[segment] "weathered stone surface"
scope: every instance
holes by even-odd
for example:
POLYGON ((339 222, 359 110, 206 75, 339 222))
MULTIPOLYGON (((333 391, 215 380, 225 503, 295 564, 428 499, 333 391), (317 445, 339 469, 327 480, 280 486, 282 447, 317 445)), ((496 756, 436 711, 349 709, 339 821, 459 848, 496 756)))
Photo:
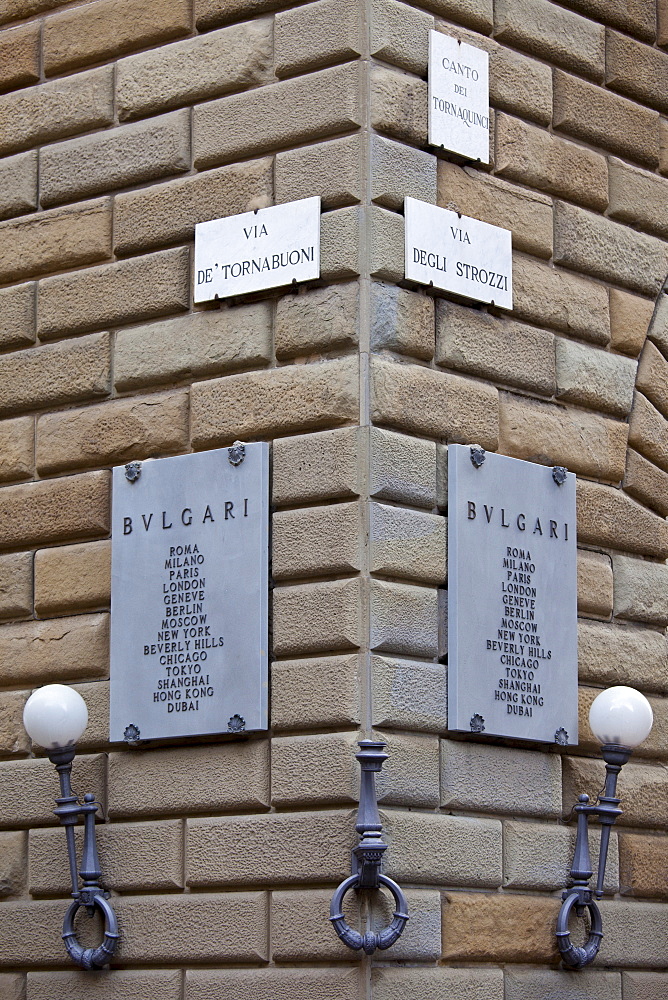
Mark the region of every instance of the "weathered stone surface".
POLYGON ((404 1000, 409 996, 418 997, 422 1000, 441 1000, 444 994, 451 1000, 503 1000, 504 996, 503 973, 501 969, 488 969, 483 966, 470 968, 426 967, 403 968, 386 965, 372 969, 373 996, 379 1000, 404 1000))
POLYGON ((450 960, 471 961, 557 963, 559 955, 554 934, 554 924, 559 907, 559 900, 537 896, 528 897, 511 894, 467 893, 448 892, 443 895, 443 957, 450 960))
MULTIPOLYGON (((503 832, 504 854, 504 885, 510 888, 551 891, 562 889, 567 883, 572 863, 576 837, 576 829, 574 824, 569 827, 546 824, 506 821, 503 832)), ((619 887, 619 871, 617 838, 613 832, 609 844, 604 887, 607 892, 616 892, 619 887)), ((593 867, 597 872, 600 842, 600 830, 592 826, 590 833, 590 851, 593 867)))
POLYGON ((373 656, 372 661, 373 708, 373 725, 382 728, 393 728, 417 731, 441 732, 447 729, 447 682, 445 666, 438 664, 425 663, 393 657, 373 656))
POLYGON ((359 726, 361 714, 361 669, 358 656, 354 654, 346 656, 328 656, 273 662, 272 667, 272 694, 271 701, 272 725, 275 730, 319 729, 325 727, 349 728, 359 726))
POLYGON ((212 381, 195 383, 191 391, 191 422, 193 443, 200 448, 266 435, 285 435, 308 429, 317 430, 327 426, 339 426, 356 418, 358 413, 358 386, 357 358, 340 360, 234 375, 212 381))
POLYGON ((666 625, 668 621, 668 566, 663 563, 657 563, 636 559, 614 553, 613 558, 614 584, 614 616, 659 625, 666 625))
POLYGON ((276 75, 282 77, 319 68, 334 63, 347 61, 357 58, 363 51, 362 26, 358 7, 350 0, 319 0, 319 2, 278 13, 275 19, 275 33, 274 38, 276 75))
MULTIPOLYGON (((0 160, 0 219, 8 218, 30 212, 37 207, 37 152, 28 152, 0 160)), ((2 58, 2 39, 0 35, 0 66, 2 58)))
POLYGON ((283 806, 300 804, 304 806, 327 803, 346 805, 355 802, 358 793, 359 781, 357 763, 354 756, 357 748, 355 732, 325 735, 289 736, 272 739, 271 747, 272 802, 283 806))
POLYGON ((21 895, 25 887, 27 868, 27 837, 25 832, 12 832, 0 832, 0 898, 21 895))
POLYGON ((441 744, 441 804, 447 808, 541 816, 557 816, 561 808, 561 778, 559 758, 553 755, 538 755, 529 751, 443 740, 441 744), (517 782, 517 774, 522 774, 521 786, 517 782))
POLYGON ((623 488, 632 496, 653 509, 664 517, 668 516, 668 474, 629 447, 627 454, 627 460, 623 488))
POLYGON ((272 572, 275 580, 335 574, 352 573, 360 569, 360 557, 362 522, 362 511, 358 503, 346 503, 296 510, 275 512, 272 519, 273 531, 272 572), (303 545, 305 537, 312 540, 308 546, 303 545))
POLYGON ((398 502, 431 509, 436 505, 438 492, 437 452, 438 446, 433 442, 421 440, 409 435, 373 428, 370 434, 370 494, 379 500, 393 500, 398 502))
POLYGON ((0 491, 0 548, 8 548, 107 535, 109 528, 109 475, 104 471, 77 476, 7 487, 0 491))
POLYGON ((31 614, 33 586, 32 575, 32 558, 31 553, 14 553, 0 556, 0 618, 24 617, 31 614))
POLYGON ((578 611, 607 618, 612 614, 613 600, 613 581, 611 561, 609 556, 604 554, 585 550, 578 550, 577 567, 578 611))
POLYGON ((438 584, 445 583, 447 556, 446 520, 441 516, 423 512, 410 511, 387 505, 372 503, 369 510, 370 571, 388 576, 438 584))
POLYGON ((274 333, 276 354, 278 358, 284 359, 296 356, 352 347, 359 341, 359 289, 356 283, 331 285, 311 290, 300 296, 286 295, 277 300, 274 333))
POLYGON ((374 282, 371 287, 371 315, 370 342, 373 350, 388 349, 416 358, 429 360, 433 357, 435 340, 434 323, 434 300, 425 294, 400 288, 394 284, 374 282))
POLYGON ((36 283, 31 282, 0 290, 0 348, 4 349, 10 347, 34 343, 36 335, 35 297, 36 283))
POLYGON ((665 559, 668 555, 668 524, 661 518, 642 507, 619 490, 599 484, 580 480, 577 484, 577 508, 578 536, 581 541, 601 546, 617 548, 665 559))
POLYGON ((34 567, 35 579, 35 609, 37 614, 44 616, 53 613, 65 612, 69 609, 79 609, 108 605, 110 599, 111 577, 111 544, 107 540, 42 549, 35 553, 34 567))
MULTIPOLYGON (((54 814, 54 768, 47 757, 0 761, 0 827, 13 829, 58 824, 54 814)), ((105 781, 106 760, 102 754, 90 755, 78 754, 73 765, 72 781, 88 792, 92 792, 103 806, 106 802, 105 781)), ((0 930, 0 939, 4 943, 0 963, 14 966, 26 964, 27 954, 25 948, 26 940, 34 941, 28 934, 25 942, 15 936, 16 929, 8 936, 6 923, 0 930), (5 949, 11 945, 16 948, 15 959, 10 962, 5 949)), ((55 966, 63 959, 59 951, 53 961, 55 966)), ((0 908, 0 915, 6 910, 4 903, 0 908)), ((62 907, 58 923, 62 920, 62 907)), ((43 956, 38 959, 43 964, 43 956)))
MULTIPOLYGON (((134 1000, 139 996, 149 996, 160 997, 160 1000, 181 1000, 181 970, 108 970, 96 980, 95 988, 99 1000, 134 1000)), ((28 987, 30 1000, 86 1000, 90 995, 91 978, 86 970, 62 972, 29 972, 28 977, 28 987)))
POLYGON ((186 1000, 228 1000, 231 996, 237 1000, 304 1000, 316 996, 325 996, 330 1000, 363 1000, 360 970, 356 968, 288 968, 278 967, 254 969, 250 976, 247 969, 187 970, 185 980, 186 1000))
POLYGON ((33 475, 34 461, 34 418, 26 416, 0 422, 0 482, 11 482, 29 478, 33 475))
MULTIPOLYGON (((619 825, 654 827, 664 827, 668 819, 668 770, 660 765, 632 761, 624 766, 619 777, 617 793, 623 804, 623 814, 617 821, 619 825)), ((600 759, 593 759, 564 756, 563 761, 564 812, 568 812, 580 794, 587 793, 594 802, 605 774, 604 763, 600 759)), ((628 958, 635 964, 639 954, 629 950, 628 958)))
POLYGON ((371 415, 375 423, 435 438, 445 438, 454 442, 476 442, 491 450, 495 450, 498 442, 498 393, 493 387, 470 379, 434 371, 415 365, 401 364, 374 357, 371 372, 371 415))
POLYGON ((636 296, 617 288, 610 288, 609 292, 610 312, 611 344, 614 349, 627 354, 633 357, 637 357, 645 341, 652 316, 654 305, 652 301, 636 296))
POLYGON ((125 119, 151 114, 179 105, 218 96, 228 91, 241 90, 262 82, 267 76, 271 55, 270 22, 263 20, 241 24, 162 47, 121 60, 117 65, 117 94, 119 117, 125 119))
POLYGON ((556 342, 556 367, 557 395, 563 399, 622 417, 628 415, 632 405, 637 365, 630 359, 604 351, 596 351, 587 346, 575 343, 559 337, 556 342))
POLYGON ((275 193, 276 203, 283 203, 311 196, 315 190, 320 194, 323 211, 358 203, 362 197, 362 148, 360 135, 351 136, 278 152, 275 158, 275 193))
POLYGON ((549 61, 585 75, 600 79, 604 68, 604 28, 592 21, 543 0, 497 0, 495 7, 495 36, 501 40, 539 55, 549 61))
POLYGON ((659 465, 663 469, 668 471, 668 422, 651 404, 641 393, 635 392, 633 406, 629 422, 629 444, 640 452, 659 465))
POLYGON ((668 692, 668 644, 665 636, 656 631, 619 625, 581 621, 578 628, 579 667, 581 679, 601 685, 631 684, 645 691, 656 691, 662 693, 668 692))
POLYGON ((555 404, 535 401, 501 392, 500 397, 499 448, 502 453, 547 465, 562 465, 581 475, 591 476, 617 483, 623 478, 628 432, 627 425, 595 414, 555 404))
POLYGON ((371 585, 370 606, 370 646, 374 651, 396 653, 400 655, 433 658, 438 654, 437 590, 424 587, 374 580, 371 585))
POLYGON ((273 445, 273 502, 279 506, 301 503, 322 499, 348 499, 359 494, 360 490, 358 464, 361 432, 356 428, 343 428, 310 434, 305 434, 276 440, 273 445))
POLYGON ((638 366, 636 385, 637 389, 643 393, 664 416, 668 418, 668 362, 660 351, 649 339, 645 344, 641 354, 638 366))
POLYGON ((3 663, 3 678, 5 683, 23 687, 36 686, 41 683, 62 682, 105 676, 108 669, 108 614, 92 614, 0 626, 0 653, 3 663))
POLYGON ((575 970, 563 968, 556 970, 507 968, 505 974, 505 1000, 525 1000, 529 996, 534 1000, 613 1000, 622 1000, 621 973, 591 969, 581 969, 575 970))
MULTIPOLYGON (((593 343, 605 346, 610 341, 610 321, 607 291, 600 284, 558 268, 553 267, 526 256, 515 255, 513 259, 513 312, 518 316, 538 325, 561 331, 593 343)), ((626 295, 636 303, 639 299, 626 295)), ((611 289, 611 295, 619 290, 611 289)))
POLYGON ((274 653, 280 656, 293 656, 329 651, 350 650, 360 646, 360 582, 353 579, 276 588, 273 592, 274 624, 274 653))
POLYGON ((633 895, 643 897, 668 897, 668 842, 665 837, 649 836, 639 834, 623 833, 619 836, 620 856, 620 870, 621 892, 626 895, 633 895))
POLYGON ((389 876, 400 882, 457 886, 489 887, 498 886, 502 883, 502 826, 498 820, 480 819, 400 811, 383 808, 382 813, 384 833, 390 846, 386 856, 386 869, 389 876), (432 846, 426 854, 423 847, 426 842, 432 846))

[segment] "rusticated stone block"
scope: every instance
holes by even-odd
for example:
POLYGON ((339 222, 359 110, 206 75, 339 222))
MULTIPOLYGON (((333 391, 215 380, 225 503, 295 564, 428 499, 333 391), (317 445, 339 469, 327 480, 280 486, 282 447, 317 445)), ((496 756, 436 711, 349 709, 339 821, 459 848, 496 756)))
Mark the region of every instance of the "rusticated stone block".
POLYGON ((0 422, 0 482, 9 482, 29 478, 33 475, 34 463, 34 419, 30 417, 22 417, 0 422))
POLYGON ((358 655, 313 658, 283 661, 275 661, 272 665, 272 695, 271 699, 272 727, 276 730, 320 729, 324 727, 350 728, 359 726, 361 716, 361 675, 358 655))
POLYGON ((357 733, 341 733, 326 735, 275 737, 271 743, 272 802, 277 805, 308 805, 328 803, 345 805, 357 801, 359 785, 359 767, 355 757, 357 750, 357 733))
MULTIPOLYGON (((162 1000, 181 1000, 181 970, 108 970, 95 980, 95 990, 99 1000, 136 1000, 137 996, 158 997, 162 1000)), ((90 973, 84 970, 63 972, 29 972, 28 977, 28 1000, 89 1000, 91 984, 90 973)))
POLYGON ((4 664, 3 681, 7 684, 29 686, 58 681, 68 681, 105 676, 108 670, 108 614, 91 614, 39 621, 0 625, 0 655, 4 664))
POLYGON ((577 556, 577 575, 578 611, 589 614, 605 617, 609 617, 612 613, 613 601, 613 579, 611 561, 609 556, 604 554, 580 549, 577 556))
POLYGON ((495 7, 495 37, 502 41, 530 51, 577 73, 598 78, 604 74, 604 30, 602 26, 569 11, 542 0, 497 0, 495 7))
POLYGON ((655 563, 616 554, 613 557, 614 583, 614 616, 659 625, 666 625, 668 621, 668 566, 662 563, 655 563))
POLYGON ((350 852, 356 841, 353 812, 345 811, 296 812, 279 814, 193 819, 187 820, 187 884, 194 887, 235 886, 268 886, 298 882, 340 882, 348 875, 350 852), (306 828, 312 829, 312 838, 307 848, 303 835, 306 828))
POLYGON ((498 820, 464 818, 445 815, 399 811, 383 808, 382 813, 384 831, 389 847, 384 860, 384 868, 389 876, 401 883, 422 883, 453 886, 490 887, 500 886, 502 881, 502 827, 498 820), (429 852, 424 851, 424 844, 430 844, 429 852))
POLYGON ((465 893, 448 892, 443 895, 443 958, 454 960, 555 964, 559 957, 553 930, 560 903, 557 899, 534 896, 530 897, 511 894, 465 893))
POLYGON ((577 484, 577 504, 578 536, 581 541, 601 546, 617 548, 665 559, 668 554, 668 524, 661 518, 643 508, 619 490, 599 484, 580 480, 577 484))
POLYGON ((92 334, 85 337, 37 347, 24 351, 0 355, 0 413, 6 414, 41 406, 74 402, 107 395, 110 387, 111 350, 108 334, 92 334))
POLYGON ((556 366, 557 396, 571 402, 607 412, 619 417, 627 416, 632 406, 636 369, 636 365, 631 359, 558 338, 556 342, 556 366))
POLYGON ((118 195, 115 199, 114 239, 116 252, 144 251, 178 241, 187 241, 193 238, 195 224, 214 218, 241 213, 271 204, 272 184, 271 158, 264 158, 231 165, 118 195))
POLYGON ((359 70, 357 64, 349 64, 262 87, 249 92, 208 102, 195 108, 193 124, 193 141, 195 166, 200 169, 259 153, 275 146, 294 146, 309 140, 352 130, 360 124, 359 90, 360 84, 359 70), (254 121, 255 127, 249 131, 248 121, 254 121))
POLYGON ((601 945, 600 960, 607 965, 636 967, 651 969, 665 969, 664 958, 668 944, 668 924, 665 905, 657 903, 646 903, 629 900, 620 901, 610 900, 606 908, 606 933, 601 945))
POLYGON ((668 989, 668 972, 624 971, 622 976, 624 1000, 653 1000, 668 989))
POLYGON ((374 282, 371 287, 371 303, 372 311, 370 337, 372 350, 386 349, 393 350, 406 355, 430 361, 434 353, 434 299, 421 293, 400 288, 392 284, 374 282))
POLYGON ((668 472, 668 422, 651 404, 641 393, 636 392, 629 422, 629 444, 668 472))
POLYGON ((275 18, 274 50, 276 76, 283 77, 303 73, 323 66, 355 59, 364 51, 360 12, 356 4, 350 0, 319 0, 315 3, 278 13, 275 18))
POLYGON ((405 735, 392 732, 380 735, 387 742, 388 764, 377 777, 377 789, 378 801, 385 805, 399 805, 420 808, 438 807, 439 801, 439 741, 437 736, 425 733, 405 735))
POLYGON ((370 571, 388 576, 415 580, 425 583, 445 583, 447 552, 446 522, 443 516, 413 511, 376 503, 369 505, 370 571))
POLYGON ((668 842, 665 837, 649 836, 639 834, 623 833, 619 835, 620 857, 620 877, 622 894, 644 897, 668 897, 668 842))
POLYGON ((470 968, 424 967, 404 968, 387 965, 372 969, 373 996, 378 1000, 404 1000, 409 996, 418 997, 422 1000, 441 1000, 444 994, 451 1000, 504 1000, 503 973, 501 969, 489 969, 484 967, 470 968))
POLYGON ((373 656, 372 662, 373 706, 373 725, 378 727, 435 732, 441 732, 447 729, 447 694, 446 671, 443 665, 389 657, 373 656))
POLYGON ((193 444, 199 449, 266 435, 284 435, 306 430, 340 425, 356 419, 358 412, 358 378, 356 357, 314 364, 287 367, 264 372, 251 372, 193 384, 191 392, 191 423, 193 444))
POLYGON ((416 365, 401 364, 374 357, 371 372, 371 413, 373 422, 421 435, 458 442, 476 441, 489 450, 495 450, 498 442, 498 394, 496 389, 481 382, 424 368, 416 365))
POLYGON ((10 691, 0 694, 0 751, 3 755, 24 754, 30 752, 30 741, 23 725, 23 709, 29 693, 28 691, 10 691))
POLYGON ((40 76, 40 24, 33 22, 12 29, 4 30, 0 36, 0 87, 3 91, 16 89, 38 81, 40 76))
POLYGON ((138 9, 124 0, 99 0, 96 4, 68 10, 46 19, 44 30, 44 62, 47 75, 52 75, 83 64, 117 58, 121 54, 136 48, 157 44, 189 32, 192 26, 192 7, 186 0, 149 0, 138 9))
POLYGON ((176 391, 168 393, 121 399, 78 410, 69 410, 39 417, 37 424, 37 467, 41 473, 106 464, 122 464, 134 459, 144 459, 187 450, 189 434, 189 401, 187 391, 176 391))
POLYGON ((77 267, 103 260, 111 256, 111 199, 103 198, 82 205, 55 209, 0 223, 0 280, 4 282, 14 281, 37 274, 67 267, 77 267))
POLYGON ((438 655, 437 589, 377 580, 371 582, 370 607, 370 646, 374 651, 395 653, 408 657, 412 656, 432 658, 438 655))
POLYGON ((622 1000, 621 983, 621 974, 617 972, 607 972, 595 969, 582 969, 574 970, 564 968, 557 970, 507 968, 505 972, 505 1000, 524 1000, 529 996, 534 1000, 552 1000, 557 997, 561 1000, 622 1000))
MULTIPOLYGON (((437 159, 431 154, 380 136, 372 136, 370 172, 371 170, 372 199, 376 204, 397 211, 402 211, 406 191, 410 190, 414 198, 435 204, 437 195, 437 159)), ((392 0, 386 0, 401 11, 402 20, 406 10, 415 15, 415 10, 404 4, 400 5, 392 0)), ((425 32, 425 43, 428 36, 425 32)))
MULTIPOLYGON (((612 158, 609 166, 610 188, 610 204, 609 213, 612 218, 625 222, 665 238, 668 234, 668 213, 665 202, 665 180, 652 173, 631 166, 618 159, 612 158)), ((662 57, 668 62, 668 54, 662 57)))
POLYGON ((620 33, 606 29, 606 84, 613 89, 665 112, 668 108, 668 54, 661 52, 655 48, 642 44, 620 33))
MULTIPOLYGON (((37 152, 31 151, 0 160, 0 219, 6 219, 33 211, 37 206, 37 152)), ((2 64, 2 38, 0 34, 0 67, 2 64)))
POLYGON ((3 996, 8 1000, 25 1000, 25 976, 21 974, 4 973, 0 975, 0 990, 3 996))
POLYGON ((0 156, 78 133, 109 125, 113 120, 113 67, 109 66, 48 83, 43 84, 0 97, 0 156))
POLYGON ((128 125, 46 147, 40 154, 40 196, 43 205, 52 205, 184 172, 190 169, 190 112, 186 109, 138 123, 128 125))
MULTIPOLYGON (((181 819, 174 819, 161 822, 122 824, 100 824, 96 834, 105 887, 119 891, 168 891, 183 887, 183 836, 181 819)), ((62 846, 62 829, 36 829, 29 832, 30 870, 29 892, 34 896, 53 895, 66 895, 70 889, 70 876, 67 855, 62 846)), ((76 854, 80 858, 83 845, 83 828, 75 829, 76 854)))
POLYGON ((627 460, 623 488, 632 496, 656 511, 663 517, 668 516, 668 474, 646 459, 637 452, 629 448, 627 452, 627 460))
POLYGON ((35 294, 36 285, 33 281, 22 285, 15 286, 0 290, 0 348, 4 349, 9 347, 18 346, 34 343, 36 335, 35 294))
POLYGON ((25 832, 0 832, 0 899, 21 894, 25 886, 27 867, 27 836, 25 832))
POLYGON ((502 748, 447 740, 443 740, 441 746, 441 804, 452 809, 466 809, 538 816, 555 816, 561 812, 561 773, 559 757, 552 755, 537 755, 531 751, 502 748), (522 783, 518 785, 517 774, 522 774, 522 783))
POLYGON ((440 365, 507 384, 520 386, 548 396, 555 393, 555 341, 551 333, 523 324, 439 299, 436 310, 436 360, 440 365))
POLYGON ((161 47, 121 60, 117 65, 117 97, 120 119, 125 119, 158 113, 170 107, 191 103, 255 85, 266 79, 271 60, 271 21, 256 20, 161 47))
POLYGON ((611 339, 611 344, 614 349, 627 354, 633 357, 637 357, 645 341, 652 316, 654 303, 616 288, 609 288, 611 339))
POLYGON ((668 690, 668 644, 665 636, 656 631, 611 624, 581 621, 578 627, 578 643, 580 676, 582 680, 602 685, 630 684, 643 690, 664 693, 668 690))
POLYGON ((575 206, 559 202, 555 206, 555 230, 554 259, 557 263, 651 296, 657 295, 668 270, 668 250, 665 243, 655 237, 636 232, 623 225, 575 206))
POLYGON ((109 541, 99 541, 67 546, 55 547, 39 550, 35 555, 35 611, 40 616, 71 610, 108 605, 110 599, 111 577, 111 546, 109 541))
MULTIPOLYGON (((573 860, 576 835, 575 824, 569 827, 547 824, 505 821, 503 833, 504 855, 504 886, 519 889, 553 891, 561 889, 568 884, 569 873, 573 860)), ((611 893, 619 890, 619 872, 617 836, 613 833, 609 842, 604 889, 611 893)), ((590 833, 590 850, 593 869, 597 872, 600 842, 600 830, 592 826, 590 833)))
POLYGON ((0 556, 0 618, 24 617, 32 613, 33 578, 32 553, 25 553, 16 553, 0 556))
POLYGON ((358 471, 358 451, 361 431, 356 428, 343 428, 275 440, 273 447, 273 503, 279 506, 326 499, 347 499, 359 494, 358 471))
POLYGON ((77 476, 7 487, 0 491, 0 549, 103 536, 109 531, 109 475, 105 472, 95 472, 77 476))
POLYGON ((658 162, 658 113, 556 69, 554 76, 554 127, 570 135, 651 166, 656 166, 658 162))
MULTIPOLYGON (((38 825, 57 825, 57 820, 53 813, 54 801, 59 789, 58 778, 52 763, 45 758, 18 760, 0 762, 0 826, 4 828, 31 828, 38 825)), ((75 787, 94 794, 99 802, 106 803, 106 758, 102 754, 86 756, 78 753, 73 765, 72 780, 75 787)), ((22 965, 28 956, 19 950, 29 941, 34 942, 34 938, 29 936, 23 941, 16 930, 8 937, 6 924, 0 930, 0 939, 3 945, 0 960, 0 964, 22 965), (7 955, 5 946, 11 944, 18 956, 12 961, 7 955)), ((57 957, 51 960, 56 965, 62 960, 62 953, 58 950, 57 957)), ((59 926, 62 921, 62 901, 60 901, 60 915, 55 926, 59 926)), ((4 903, 0 908, 0 914, 5 913, 4 903)))
MULTIPOLYGON (((513 262, 513 310, 514 314, 535 324, 564 332, 590 342, 604 346, 610 341, 610 321, 607 290, 600 284, 548 265, 526 256, 515 255, 513 262)), ((632 296, 626 296, 636 302, 641 301, 632 296)))
POLYGON ((228 1000, 231 996, 237 1000, 307 1000, 315 996, 325 996, 330 1000, 364 1000, 359 968, 287 968, 273 966, 265 969, 254 969, 251 976, 247 969, 211 970, 187 970, 185 981, 185 1000, 228 1000))
POLYGON ((668 418, 668 362, 660 351, 649 339, 643 349, 638 366, 636 385, 637 389, 643 393, 664 416, 668 418))
POLYGON ((437 464, 437 446, 434 442, 421 440, 414 437, 372 427, 370 440, 371 452, 370 483, 370 494, 380 500, 388 500, 431 509, 437 504, 437 464))
POLYGON ((109 809, 111 817, 121 817, 237 810, 262 808, 268 801, 268 746, 266 740, 253 740, 242 742, 231 742, 216 746, 112 753, 109 759, 109 809))
MULTIPOLYGON (((332 890, 302 890, 298 893, 293 891, 275 891, 272 895, 272 951, 277 961, 350 961, 350 949, 342 943, 329 925, 327 918, 332 890)), ((406 896, 410 919, 402 936, 393 946, 393 957, 400 961, 433 961, 439 956, 441 915, 439 894, 433 890, 407 889, 406 896)), ((369 926, 378 931, 390 924, 393 917, 392 899, 381 893, 371 893, 369 926)), ((348 922, 353 928, 364 929, 365 923, 360 917, 358 901, 351 892, 344 904, 348 922)))
POLYGON ((360 580, 353 579, 276 588, 273 592, 274 617, 273 622, 274 653, 279 656, 303 655, 303 654, 354 649, 360 645, 360 580))
POLYGON ((360 551, 362 527, 362 512, 358 503, 350 503, 279 512, 275 513, 272 520, 273 528, 272 572, 275 580, 355 572, 360 569, 360 551), (306 547, 303 543, 307 537, 314 541, 306 547))
MULTIPOLYGON (((648 827, 664 827, 668 818, 668 772, 664 766, 636 762, 632 760, 623 767, 619 777, 617 793, 623 804, 623 812, 617 823, 621 825, 648 827)), ((606 774, 603 760, 564 756, 563 761, 563 806, 565 814, 570 810, 580 794, 587 793, 594 802, 606 774)), ((628 955, 634 963, 637 957, 629 948, 628 955)))
POLYGON ((499 447, 503 454, 547 465, 561 465, 581 475, 592 476, 617 483, 623 478, 628 432, 627 425, 598 415, 552 403, 545 403, 501 392, 499 399, 500 406, 499 447))
POLYGON ((143 320, 174 312, 187 310, 189 303, 189 249, 176 248, 163 252, 47 279, 40 283, 38 298, 38 333, 41 338, 55 337, 65 333, 86 331, 92 328, 143 320))
POLYGON ((268 302, 256 302, 219 310, 197 312, 145 326, 136 327, 118 332, 115 339, 114 373, 116 388, 131 389, 185 379, 216 375, 242 367, 263 365, 271 358, 271 310, 268 302))
POLYGON ((428 125, 427 116, 428 99, 426 83, 421 79, 378 66, 372 69, 370 78, 371 94, 371 122, 374 128, 380 132, 413 145, 422 147, 426 145, 428 125))
POLYGON ((356 283, 333 285, 307 291, 299 296, 285 295, 277 300, 274 332, 276 356, 282 359, 319 352, 325 353, 331 350, 351 348, 359 341, 359 289, 356 283))
POLYGON ((358 203, 362 197, 362 154, 361 135, 355 135, 278 152, 275 157, 275 188, 276 200, 279 204, 312 196, 314 191, 319 192, 323 211, 358 203))

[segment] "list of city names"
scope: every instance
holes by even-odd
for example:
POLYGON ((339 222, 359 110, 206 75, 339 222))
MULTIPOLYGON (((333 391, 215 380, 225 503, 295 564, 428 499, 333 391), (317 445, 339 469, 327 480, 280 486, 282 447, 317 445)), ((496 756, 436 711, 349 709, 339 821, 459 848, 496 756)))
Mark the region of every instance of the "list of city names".
POLYGON ((150 641, 143 645, 143 654, 157 675, 157 685, 153 693, 153 701, 163 705, 168 713, 183 711, 198 711, 202 699, 214 697, 215 690, 206 666, 210 651, 223 648, 224 640, 216 626, 215 610, 207 600, 206 579, 206 557, 195 543, 165 547, 164 568, 161 583, 161 599, 164 605, 164 614, 150 641))

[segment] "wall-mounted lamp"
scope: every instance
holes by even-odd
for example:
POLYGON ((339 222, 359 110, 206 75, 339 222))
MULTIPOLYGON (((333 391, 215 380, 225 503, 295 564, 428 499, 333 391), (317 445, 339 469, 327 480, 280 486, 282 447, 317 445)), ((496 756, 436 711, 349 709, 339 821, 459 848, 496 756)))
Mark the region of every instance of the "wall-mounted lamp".
POLYGON ((359 741, 360 752, 356 756, 361 768, 361 787, 356 829, 361 838, 359 844, 353 849, 352 874, 340 884, 333 895, 330 907, 330 919, 338 936, 352 950, 363 949, 369 956, 377 949, 386 949, 395 943, 400 936, 408 919, 406 899, 400 887, 392 880, 381 873, 382 856, 388 847, 381 838, 382 828, 377 802, 375 779, 388 755, 384 751, 387 743, 368 740, 359 741), (342 910, 344 896, 351 889, 378 889, 384 885, 393 895, 396 907, 391 924, 379 932, 368 931, 363 934, 351 928, 346 922, 342 910))
POLYGON ((82 803, 72 791, 71 784, 72 762, 76 752, 76 742, 85 730, 88 720, 88 711, 84 700, 76 691, 64 685, 52 684, 39 689, 32 694, 25 705, 23 717, 24 726, 31 740, 45 748, 60 777, 61 796, 56 798, 57 807, 54 811, 65 829, 74 902, 69 907, 64 920, 62 936, 67 950, 72 960, 85 969, 101 968, 108 964, 116 948, 118 933, 116 916, 108 900, 109 894, 98 885, 101 874, 96 843, 95 816, 100 806, 92 793, 85 794, 82 803), (91 917, 98 908, 104 918, 105 925, 103 942, 95 949, 83 947, 77 939, 74 927, 75 916, 81 906, 85 906, 91 917), (84 838, 81 868, 77 871, 74 828, 82 814, 84 819, 84 838), (84 883, 79 889, 79 875, 84 883))
POLYGON ((591 963, 598 953, 602 936, 602 920, 598 906, 593 900, 588 880, 593 876, 588 843, 588 825, 590 815, 598 815, 602 828, 601 833, 597 882, 594 894, 599 900, 602 896, 611 827, 622 813, 616 793, 617 779, 622 766, 628 761, 633 751, 650 733, 654 721, 650 704, 641 693, 630 687, 616 686, 604 691, 596 697, 590 709, 589 720, 592 731, 602 745, 601 752, 606 765, 606 778, 603 793, 599 795, 596 804, 589 805, 589 797, 583 794, 574 808, 577 815, 577 832, 573 863, 570 872, 572 883, 562 894, 563 902, 558 916, 556 934, 563 962, 574 969, 580 969, 591 963), (588 939, 583 948, 572 945, 568 928, 569 916, 574 906, 578 916, 582 916, 586 907, 590 912, 591 924, 588 939))

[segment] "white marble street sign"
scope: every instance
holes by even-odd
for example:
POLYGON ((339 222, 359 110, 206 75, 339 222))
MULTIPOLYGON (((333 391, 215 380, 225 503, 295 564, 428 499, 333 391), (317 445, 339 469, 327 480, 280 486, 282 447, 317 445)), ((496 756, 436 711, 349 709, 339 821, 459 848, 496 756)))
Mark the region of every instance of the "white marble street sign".
POLYGON ((575 475, 552 468, 489 453, 478 467, 472 460, 472 448, 451 444, 448 449, 448 724, 450 729, 526 740, 573 745, 578 743, 578 702, 575 475))
POLYGON ((199 303, 314 279, 320 276, 320 197, 316 196, 260 210, 197 224, 195 228, 195 269, 194 302, 199 303))
POLYGON ((111 679, 110 741, 136 738, 143 740, 267 729, 268 486, 268 444, 256 443, 235 447, 137 463, 114 469, 112 527, 111 679))
POLYGON ((472 160, 489 163, 489 56, 485 51, 438 31, 431 30, 429 42, 429 142, 472 160))
POLYGON ((404 203, 405 225, 405 278, 464 297, 512 310, 512 235, 510 231, 406 196, 404 203))

